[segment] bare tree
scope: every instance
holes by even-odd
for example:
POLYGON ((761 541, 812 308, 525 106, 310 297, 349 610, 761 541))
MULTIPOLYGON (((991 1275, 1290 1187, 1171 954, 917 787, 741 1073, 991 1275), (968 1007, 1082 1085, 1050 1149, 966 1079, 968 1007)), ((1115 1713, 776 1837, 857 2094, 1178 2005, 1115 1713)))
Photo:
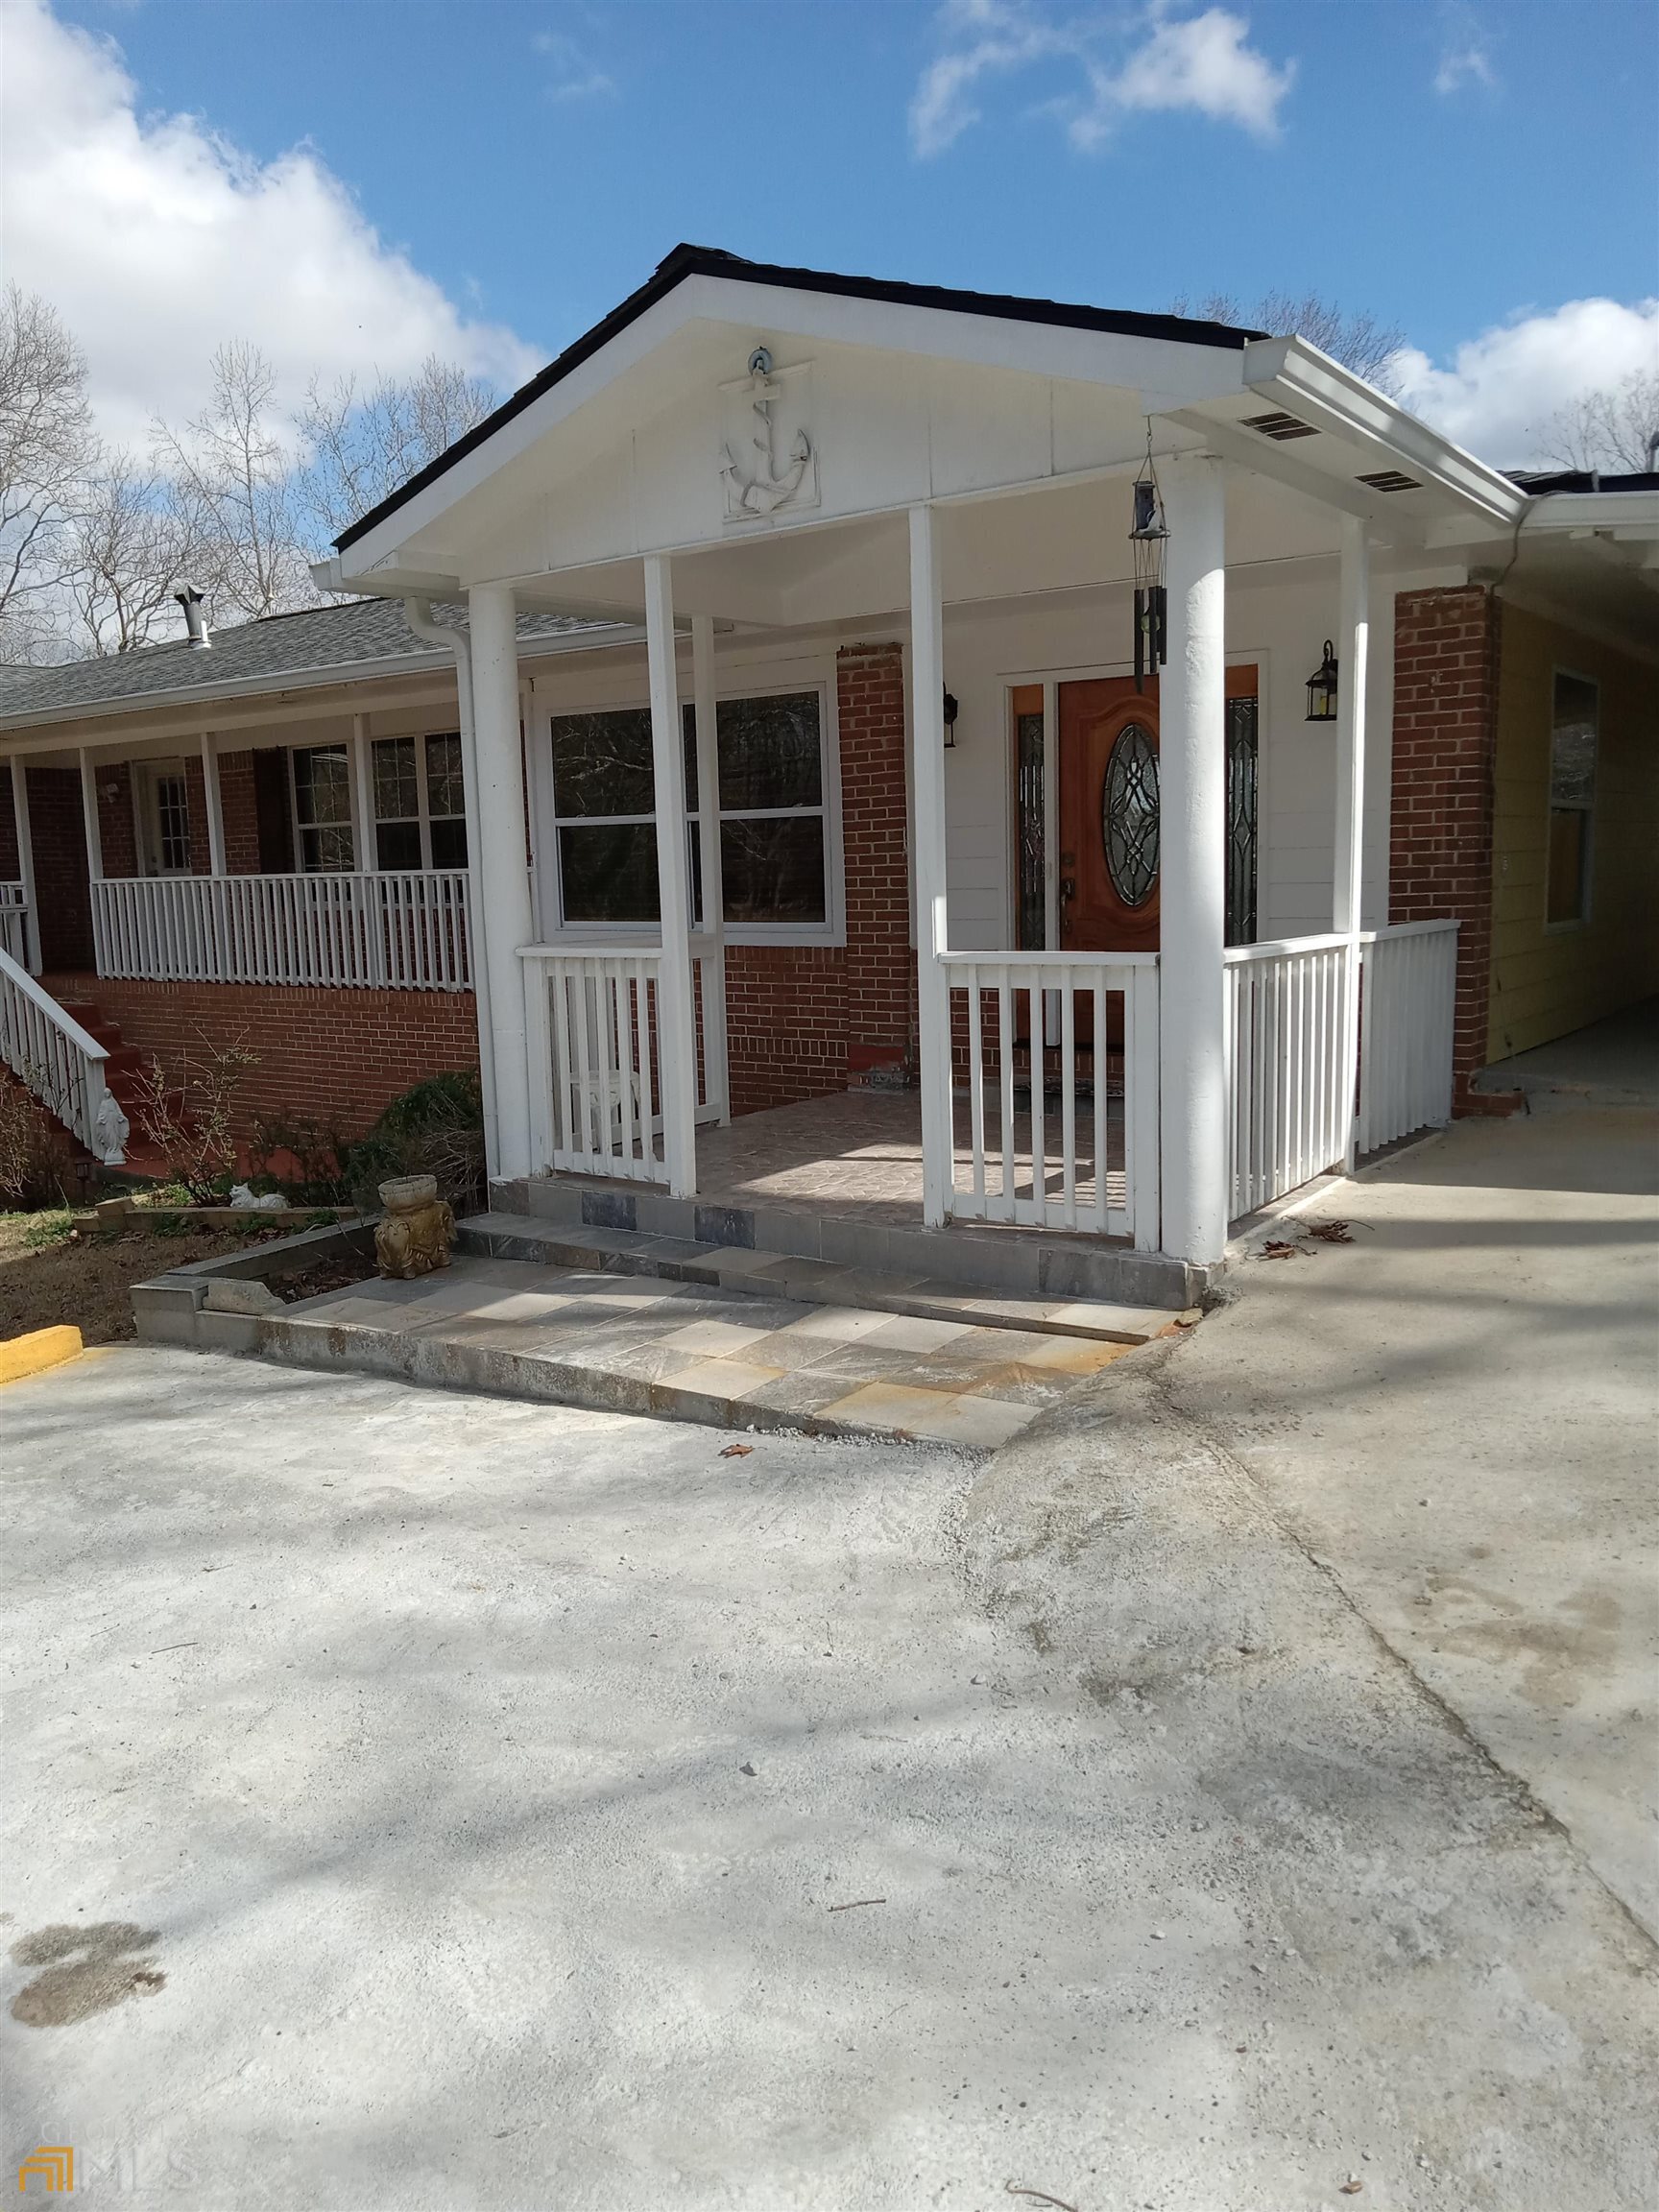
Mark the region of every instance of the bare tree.
POLYGON ((229 612, 251 619, 314 603, 316 596, 299 542, 293 455, 276 432, 276 373, 261 351, 243 340, 221 346, 212 357, 212 390, 202 413, 179 430, 158 420, 153 427, 156 468, 171 481, 173 500, 204 564, 204 581, 219 617, 229 612))
POLYGON ((188 512, 177 503, 167 480, 141 468, 132 455, 119 452, 107 456, 85 489, 70 526, 65 596, 72 613, 75 646, 95 655, 121 654, 153 641, 158 633, 176 628, 173 592, 201 568, 188 512))
POLYGON ((1652 471, 1659 447, 1659 372, 1637 370, 1612 384, 1587 391, 1545 423, 1540 439, 1540 456, 1567 469, 1617 473, 1652 471))
POLYGON ((1171 303, 1171 312, 1238 326, 1258 328, 1276 336, 1299 335, 1382 392, 1391 393, 1397 388, 1398 375, 1393 364, 1404 344, 1404 330, 1364 312, 1349 312, 1315 292, 1297 296, 1277 289, 1263 295, 1253 311, 1247 313, 1234 295, 1215 293, 1192 301, 1184 296, 1171 303))
POLYGON ((361 395, 354 378, 340 379, 325 393, 314 378, 299 421, 310 457, 297 486, 304 522, 315 548, 320 552, 349 524, 376 505, 489 415, 496 401, 491 387, 454 365, 430 354, 407 383, 381 375, 361 395))
POLYGON ((82 481, 95 450, 84 355, 53 308, 12 284, 0 298, 0 659, 29 659, 53 649, 53 597, 64 575, 67 527, 82 481))

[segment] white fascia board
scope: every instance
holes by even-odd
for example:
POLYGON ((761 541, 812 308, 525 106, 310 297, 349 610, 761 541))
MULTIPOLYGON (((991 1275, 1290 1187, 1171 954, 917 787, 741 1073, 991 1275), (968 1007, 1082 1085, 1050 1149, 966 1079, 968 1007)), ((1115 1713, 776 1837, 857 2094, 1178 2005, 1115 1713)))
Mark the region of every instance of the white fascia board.
MULTIPOLYGON (((428 672, 444 673, 454 668, 453 654, 434 647, 415 653, 379 656, 360 662, 285 672, 260 673, 212 686, 180 686, 149 693, 129 694, 13 714, 0 713, 0 732, 27 732, 124 714, 136 715, 155 709, 195 707, 207 710, 220 702, 293 693, 428 672)), ((643 626, 620 625, 607 630, 519 639, 517 653, 521 660, 642 642, 643 626)))
POLYGON ((1139 392, 1149 388, 1189 404, 1238 393, 1245 349, 1190 344, 762 284, 699 275, 689 277, 339 557, 341 581, 329 588, 387 590, 386 572, 402 567, 402 548, 465 496, 515 461, 613 381, 691 323, 722 324, 760 335, 783 332, 801 338, 994 368, 1139 392))
POLYGON ((1526 527, 1528 537, 1540 531, 1588 533, 1639 542, 1659 539, 1659 491, 1635 491, 1598 493, 1541 493, 1533 494, 1526 527))
POLYGON ((1245 386, 1317 427, 1339 437, 1360 436, 1381 445, 1404 468, 1494 519, 1511 522, 1526 505, 1527 494, 1509 479, 1449 441, 1304 340, 1292 338, 1251 341, 1245 348, 1242 373, 1245 386))
POLYGON ((1166 419, 1196 434, 1212 452, 1246 471, 1282 485, 1317 505, 1360 518, 1393 542, 1419 546, 1424 541, 1423 525, 1388 504, 1389 496, 1349 478, 1313 468, 1284 447, 1232 422, 1217 421, 1196 411, 1180 411, 1166 419))

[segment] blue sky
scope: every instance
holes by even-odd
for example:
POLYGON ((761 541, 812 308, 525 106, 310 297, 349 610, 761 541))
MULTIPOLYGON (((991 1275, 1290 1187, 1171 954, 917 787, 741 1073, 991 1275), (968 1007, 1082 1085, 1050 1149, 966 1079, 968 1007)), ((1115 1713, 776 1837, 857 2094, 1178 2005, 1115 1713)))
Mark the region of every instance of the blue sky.
MULTIPOLYGON (((1479 421, 1479 396, 1426 381, 1507 328, 1503 358, 1472 357, 1474 381, 1531 376, 1539 391, 1499 395, 1500 441, 1566 381, 1642 358, 1659 325, 1628 313, 1659 292, 1659 12, 1646 0, 1336 0, 1109 8, 969 0, 943 7, 840 0, 610 0, 567 7, 505 0, 142 0, 138 6, 78 0, 55 15, 120 47, 133 145, 176 156, 181 132, 195 131, 224 206, 277 190, 298 147, 312 199, 343 184, 373 255, 401 257, 449 302, 456 330, 498 378, 564 344, 622 296, 681 237, 774 259, 992 289, 1162 308, 1177 294, 1317 289, 1399 325, 1423 354, 1423 403, 1479 421), (1612 302, 1624 319, 1567 318, 1578 302, 1612 302)), ((381 338, 395 353, 415 341, 369 285, 353 344, 321 334, 325 367, 357 360, 381 338)), ((265 310, 228 269, 218 288, 225 316, 257 323, 265 310)), ((59 42, 37 65, 56 77, 92 64, 93 47, 59 42)), ((62 307, 68 316, 100 280, 83 239, 62 307)), ((3 0, 0 39, 29 19, 41 36, 42 0, 3 0)), ((21 196, 10 177, 0 244, 10 247, 21 196)), ((34 218, 21 257, 51 261, 34 218)))

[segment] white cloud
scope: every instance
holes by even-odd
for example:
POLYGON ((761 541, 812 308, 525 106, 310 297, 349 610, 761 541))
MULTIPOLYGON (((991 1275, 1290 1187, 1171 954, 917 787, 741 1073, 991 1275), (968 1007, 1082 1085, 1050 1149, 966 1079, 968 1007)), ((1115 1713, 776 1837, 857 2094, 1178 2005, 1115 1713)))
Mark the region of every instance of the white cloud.
POLYGON ((276 368, 281 394, 297 400, 309 375, 405 373, 432 351, 506 385, 520 381, 542 358, 505 327, 464 318, 440 286, 379 237, 343 183, 308 146, 261 163, 193 115, 142 115, 116 45, 57 21, 42 0, 4 0, 0 172, 7 277, 51 301, 86 351, 99 427, 117 442, 144 444, 153 415, 186 418, 206 397, 208 357, 222 341, 241 336, 258 345, 276 368))
POLYGON ((612 95, 617 90, 613 79, 595 65, 575 39, 561 32, 541 32, 531 40, 535 51, 548 59, 552 73, 547 96, 561 103, 612 95))
POLYGON ((1437 95, 1451 96, 1467 84, 1477 84, 1488 90, 1496 89, 1497 80, 1489 37, 1481 25, 1467 9, 1458 8, 1451 11, 1432 84, 1437 95))
POLYGON ((1191 109, 1214 120, 1233 122, 1263 139, 1277 134, 1279 107, 1294 80, 1294 62, 1278 69, 1247 44, 1248 21, 1218 7, 1194 17, 1175 20, 1160 15, 1147 38, 1117 74, 1097 77, 1093 107, 1075 118, 1070 128, 1074 142, 1086 146, 1099 142, 1119 111, 1191 109))
POLYGON ((1551 418, 1585 392, 1615 384, 1631 373, 1659 371, 1659 298, 1629 304, 1597 297, 1569 302, 1551 311, 1523 316, 1490 329, 1457 349, 1449 367, 1437 366, 1419 349, 1407 349, 1395 358, 1403 402, 1456 442, 1499 467, 1518 467, 1545 459, 1540 439, 1551 418))
POLYGON ((924 159, 942 153, 981 116, 974 97, 982 81, 1048 61, 1081 75, 1087 92, 1064 95, 1050 104, 1076 148, 1095 150, 1126 113, 1148 110, 1186 110, 1238 125, 1263 138, 1276 134, 1280 106, 1294 79, 1294 63, 1277 67, 1248 44, 1248 20, 1219 6, 1187 17, 1173 14, 1168 0, 1155 0, 1149 11, 1130 18, 1136 42, 1123 51, 1123 19, 1101 12, 1067 19, 1046 12, 1031 0, 948 0, 939 16, 946 46, 923 74, 909 110, 913 151, 924 159))

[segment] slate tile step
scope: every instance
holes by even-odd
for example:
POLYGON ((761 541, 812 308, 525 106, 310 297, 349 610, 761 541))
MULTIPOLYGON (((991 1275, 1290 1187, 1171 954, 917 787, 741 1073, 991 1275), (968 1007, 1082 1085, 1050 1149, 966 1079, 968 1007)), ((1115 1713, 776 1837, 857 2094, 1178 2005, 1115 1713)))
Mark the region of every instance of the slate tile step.
POLYGON ((469 1255, 707 1286, 761 1297, 782 1297, 802 1304, 876 1311, 931 1320, 1135 1345, 1168 1332, 1178 1320, 1170 1310, 1078 1299, 1040 1299, 983 1289, 918 1273, 878 1273, 829 1261, 809 1260, 739 1246, 716 1245, 638 1231, 551 1221, 542 1216, 492 1211, 458 1224, 457 1250, 469 1255))

